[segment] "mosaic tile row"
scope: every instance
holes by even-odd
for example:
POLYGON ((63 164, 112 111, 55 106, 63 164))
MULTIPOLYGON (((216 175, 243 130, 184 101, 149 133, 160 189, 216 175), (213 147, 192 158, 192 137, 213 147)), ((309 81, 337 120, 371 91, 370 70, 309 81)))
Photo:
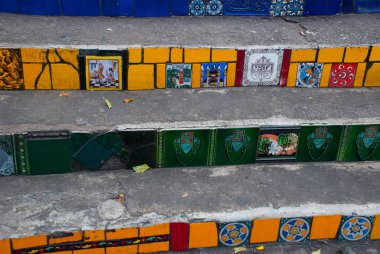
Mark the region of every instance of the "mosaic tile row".
POLYGON ((0 253, 5 254, 58 253, 72 254, 96 253, 148 253, 172 251, 184 251, 196 248, 225 247, 235 247, 253 244, 271 242, 280 242, 295 243, 323 239, 336 239, 340 241, 351 241, 380 240, 380 215, 370 216, 357 216, 328 215, 324 216, 285 218, 277 218, 257 219, 250 221, 228 222, 199 222, 191 223, 177 222, 161 224, 149 227, 116 229, 112 230, 89 230, 82 232, 61 232, 61 236, 56 234, 35 236, 18 239, 8 239, 0 240, 0 253))
POLYGON ((275 86, 307 88, 316 88, 320 87, 339 88, 367 87, 380 86, 380 46, 365 46, 361 47, 304 49, 249 49, 245 50, 229 49, 197 48, 133 48, 125 50, 35 49, 30 48, 16 49, 0 49, 0 90, 31 90, 35 89, 80 90, 140 90, 174 88, 211 88, 239 86, 275 86))
POLYGON ((159 167, 179 167, 252 164, 256 162, 292 162, 357 161, 380 160, 380 125, 355 125, 351 126, 314 126, 263 128, 248 128, 190 129, 131 131, 112 131, 100 133, 58 131, 54 132, 33 132, 10 135, 0 135, 0 175, 33 175, 66 173, 87 170, 93 171, 125 168, 128 169, 145 164, 152 168, 159 167))
POLYGON ((57 15, 80 16, 124 16, 147 17, 180 16, 218 16, 222 15, 231 16, 241 15, 268 16, 322 15, 331 15, 339 13, 364 12, 380 12, 380 3, 376 0, 0 0, 0 12, 20 13, 30 15, 57 15))

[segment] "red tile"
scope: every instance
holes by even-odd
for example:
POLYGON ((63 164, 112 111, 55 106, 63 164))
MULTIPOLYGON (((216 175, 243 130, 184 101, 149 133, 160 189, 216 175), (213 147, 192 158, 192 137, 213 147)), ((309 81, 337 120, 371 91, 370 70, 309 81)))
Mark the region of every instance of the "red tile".
POLYGON ((185 223, 171 223, 170 226, 170 245, 171 245, 170 249, 174 251, 183 251, 188 250, 189 236, 189 224, 185 223))
POLYGON ((287 80, 289 71, 290 63, 291 49, 285 49, 283 59, 282 68, 281 72, 280 85, 281 87, 285 87, 287 84, 287 80))
POLYGON ((337 88, 346 87, 354 87, 356 73, 357 65, 356 63, 350 64, 352 63, 342 63, 340 64, 332 64, 331 72, 330 74, 329 87, 337 88))
POLYGON ((237 53, 237 58, 236 71, 235 82, 235 86, 240 87, 242 84, 243 74, 244 66, 245 50, 238 50, 237 53))

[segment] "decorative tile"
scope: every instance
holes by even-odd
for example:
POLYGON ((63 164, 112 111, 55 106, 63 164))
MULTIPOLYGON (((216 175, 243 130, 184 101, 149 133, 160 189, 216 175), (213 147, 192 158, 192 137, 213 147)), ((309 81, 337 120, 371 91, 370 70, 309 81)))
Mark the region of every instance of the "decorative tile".
POLYGON ((256 152, 257 146, 257 142, 259 130, 258 128, 243 128, 239 129, 238 128, 234 129, 217 129, 216 139, 215 150, 216 148, 215 157, 215 165, 226 165, 247 164, 251 164, 255 162, 256 152))
POLYGON ((357 216, 343 216, 342 218, 338 239, 341 241, 352 241, 367 240, 369 239, 372 228, 373 221, 373 217, 357 216))
POLYGON ((309 240, 310 236, 311 222, 311 218, 287 218, 285 219, 281 219, 278 241, 283 242, 304 242, 309 240))
POLYGON ((269 11, 271 3, 271 1, 269 0, 225 0, 224 5, 224 15, 239 16, 248 16, 252 15, 259 16, 268 16, 269 11))
POLYGON ((122 57, 114 56, 116 57, 106 56, 108 57, 90 56, 86 56, 86 80, 87 90, 122 90, 122 57))
POLYGON ((287 8, 286 6, 287 12, 287 16, 299 16, 303 15, 304 5, 304 0, 287 0, 287 8))
POLYGON ((166 67, 166 87, 169 88, 192 88, 192 65, 190 64, 167 64, 166 67))
POLYGON ((299 144, 297 154, 297 161, 303 161, 301 162, 312 161, 336 161, 343 129, 343 126, 303 126, 300 131, 299 144))
POLYGON ((295 128, 263 128, 265 129, 260 129, 260 133, 258 141, 257 156, 256 161, 266 161, 283 160, 290 161, 295 160, 298 146, 299 138, 299 129, 295 128))
POLYGON ((14 153, 15 159, 15 173, 19 175, 29 175, 30 173, 29 160, 27 142, 26 144, 25 134, 14 134, 13 138, 13 142, 15 154, 14 153))
POLYGON ((332 64, 332 66, 329 83, 329 87, 339 88, 346 87, 354 87, 357 65, 356 63, 352 64, 350 64, 344 63, 346 64, 340 63, 342 64, 332 64))
POLYGON ((202 75, 201 80, 202 87, 205 88, 226 87, 227 85, 227 63, 225 62, 220 62, 218 63, 203 63, 201 66, 202 75))
POLYGON ((21 56, 20 49, 0 49, 0 90, 12 90, 23 89, 23 82, 24 84, 23 76, 21 56))
POLYGON ((243 86, 274 86, 279 85, 284 50, 280 49, 259 49, 255 50, 251 49, 246 51, 245 54, 244 70, 243 79, 243 86))
POLYGON ((173 251, 185 251, 188 249, 189 241, 189 225, 190 224, 186 223, 176 222, 178 223, 170 223, 170 249, 173 251))
POLYGON ((252 222, 236 222, 232 223, 219 223, 218 226, 218 230, 219 246, 234 247, 249 244, 250 234, 252 226, 252 222))
POLYGON ((298 66, 297 76, 296 83, 296 87, 309 88, 316 88, 320 86, 321 79, 323 67, 323 64, 313 63, 299 63, 298 66))
POLYGON ((189 0, 189 15, 194 16, 206 16, 204 15, 213 16, 218 16, 223 14, 223 0, 189 0))
POLYGON ((15 172, 14 165, 13 150, 13 146, 12 137, 9 135, 0 135, 0 176, 6 176, 13 175, 15 172))
POLYGON ((286 16, 287 12, 287 5, 288 7, 287 1, 289 0, 271 0, 270 13, 269 11, 270 16, 286 16))

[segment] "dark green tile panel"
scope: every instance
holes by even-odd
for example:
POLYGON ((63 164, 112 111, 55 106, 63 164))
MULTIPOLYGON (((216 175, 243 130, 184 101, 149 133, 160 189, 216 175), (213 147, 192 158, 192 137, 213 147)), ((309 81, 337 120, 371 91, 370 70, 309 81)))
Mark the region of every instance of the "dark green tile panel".
POLYGON ((11 135, 0 135, 0 176, 5 176, 12 175, 15 173, 14 162, 14 152, 12 139, 11 135))
POLYGON ((14 134, 13 137, 14 150, 15 160, 15 173, 19 175, 29 175, 30 173, 29 159, 28 150, 26 139, 26 134, 14 134))
POLYGON ((303 162, 322 161, 335 161, 337 158, 340 143, 343 130, 343 126, 303 126, 300 131, 299 144, 297 154, 297 161, 303 162))

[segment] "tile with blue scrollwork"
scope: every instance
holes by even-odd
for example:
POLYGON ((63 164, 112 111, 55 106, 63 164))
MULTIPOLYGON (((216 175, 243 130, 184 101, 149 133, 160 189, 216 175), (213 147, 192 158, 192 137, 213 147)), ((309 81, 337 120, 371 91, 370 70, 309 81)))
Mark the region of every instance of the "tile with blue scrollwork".
POLYGON ((272 0, 224 0, 224 15, 237 16, 249 16, 253 15, 258 16, 268 16, 271 3, 272 0))
POLYGON ((192 16, 219 16, 223 14, 223 0, 189 0, 189 15, 192 16))

